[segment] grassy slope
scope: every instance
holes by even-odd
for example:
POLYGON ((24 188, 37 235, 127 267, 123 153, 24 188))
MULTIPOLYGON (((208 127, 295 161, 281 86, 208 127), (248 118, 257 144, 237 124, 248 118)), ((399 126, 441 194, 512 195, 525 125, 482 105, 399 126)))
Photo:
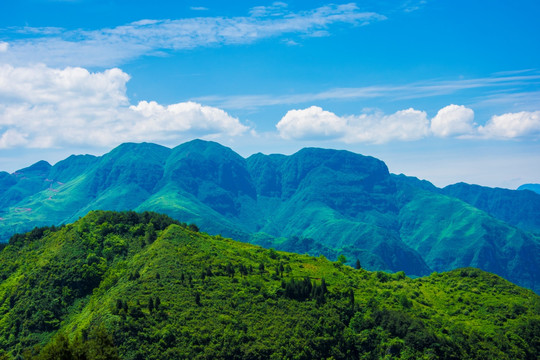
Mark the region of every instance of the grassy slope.
POLYGON ((166 221, 155 221, 158 238, 149 245, 144 245, 148 220, 105 212, 93 212, 86 217, 57 231, 45 231, 42 238, 38 232, 20 238, 0 253, 0 349, 6 349, 8 357, 18 353, 30 358, 41 350, 41 358, 53 358, 59 355, 50 348, 58 349, 58 333, 67 334, 73 347, 94 344, 96 329, 102 329, 115 345, 114 350, 124 359, 195 358, 317 358, 333 356, 337 358, 378 358, 388 355, 404 358, 535 358, 539 355, 540 298, 532 292, 516 286, 492 274, 469 268, 412 280, 400 273, 392 275, 355 269, 325 259, 272 251, 251 245, 192 231, 166 221), (323 304, 311 299, 300 301, 287 297, 280 282, 307 277, 319 285, 323 277, 330 288, 323 304), (157 298, 162 302, 158 310, 150 311, 147 304, 157 298), (130 310, 117 309, 118 300, 125 300, 130 310), (281 263, 285 268, 283 279, 275 272, 281 263), (240 265, 254 270, 244 275, 240 274, 240 265), (235 270, 233 276, 226 271, 228 263, 235 270), (354 306, 350 299, 350 290, 354 293, 354 306), (200 295, 200 304, 195 303, 196 294, 200 295), (264 264, 265 271, 259 272, 260 264, 264 264))

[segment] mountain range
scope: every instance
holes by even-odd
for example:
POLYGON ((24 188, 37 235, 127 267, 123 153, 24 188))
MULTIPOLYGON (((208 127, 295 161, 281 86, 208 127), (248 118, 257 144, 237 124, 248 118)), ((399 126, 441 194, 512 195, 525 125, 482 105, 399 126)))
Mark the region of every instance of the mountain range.
POLYGON ((416 276, 471 266, 497 274, 519 285, 540 291, 540 195, 532 191, 490 188, 459 183, 441 189, 417 178, 390 174, 386 165, 380 160, 346 151, 314 148, 305 148, 290 156, 257 154, 244 158, 228 148, 214 142, 194 140, 171 149, 151 143, 126 143, 99 157, 87 155, 72 156, 52 166, 44 160, 13 173, 0 172, 0 239, 5 242, 15 233, 29 230, 35 226, 56 225, 73 222, 94 209, 149 211, 164 213, 183 222, 195 223, 204 231, 275 249, 324 256, 332 260, 343 254, 352 265, 357 258, 365 269, 401 272, 416 276))

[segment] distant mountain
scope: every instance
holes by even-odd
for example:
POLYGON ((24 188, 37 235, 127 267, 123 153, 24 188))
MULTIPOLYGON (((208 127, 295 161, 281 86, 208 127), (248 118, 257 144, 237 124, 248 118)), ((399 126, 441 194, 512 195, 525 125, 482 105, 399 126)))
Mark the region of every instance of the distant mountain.
POLYGON ((342 253, 352 265, 358 258, 366 269, 399 271, 418 276, 470 265, 495 273, 523 286, 540 291, 540 259, 539 220, 540 197, 532 192, 492 189, 462 184, 440 189, 425 181, 403 176, 390 175, 383 161, 350 152, 315 148, 306 148, 290 156, 255 154, 246 159, 218 143, 196 140, 171 149, 153 144, 124 144, 101 157, 73 156, 53 166, 43 162, 10 174, 0 173, 0 237, 6 242, 12 234, 39 226, 72 222, 96 209, 150 211, 162 212, 182 221, 194 223, 210 234, 220 234, 267 247, 336 258, 342 253))
MULTIPOLYGON (((323 258, 280 252, 198 232, 196 228, 155 213, 114 212, 94 211, 72 224, 60 227, 40 228, 12 237, 8 246, 0 250, 0 358, 53 360, 64 359, 341 359, 539 359, 540 297, 495 275, 469 267, 416 279, 407 278, 402 272, 392 274, 355 269, 323 258)), ((239 189, 227 180, 231 174, 214 168, 218 183, 234 192, 239 189)), ((159 154, 160 148, 148 148, 159 154)))
POLYGON ((540 184, 524 184, 520 186, 519 186, 517 190, 529 190, 534 192, 538 194, 540 194, 540 184))
POLYGON ((540 234, 540 194, 496 188, 491 188, 461 183, 448 186, 440 190, 443 194, 458 198, 498 219, 502 220, 521 229, 534 232, 540 234))

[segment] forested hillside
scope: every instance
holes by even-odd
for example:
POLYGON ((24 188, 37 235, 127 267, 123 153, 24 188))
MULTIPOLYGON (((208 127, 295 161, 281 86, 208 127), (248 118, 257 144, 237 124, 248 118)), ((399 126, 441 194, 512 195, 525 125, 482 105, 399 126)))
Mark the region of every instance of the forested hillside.
POLYGON ((358 269, 342 264, 347 259, 333 262, 322 256, 316 257, 281 252, 202 233, 195 225, 188 225, 155 213, 94 211, 72 224, 60 227, 37 228, 28 233, 14 236, 0 253, 0 359, 231 359, 371 359, 390 358, 413 359, 537 359, 540 353, 540 297, 495 275, 470 267, 410 280, 403 272, 392 274, 363 270, 361 262, 351 259, 358 269))

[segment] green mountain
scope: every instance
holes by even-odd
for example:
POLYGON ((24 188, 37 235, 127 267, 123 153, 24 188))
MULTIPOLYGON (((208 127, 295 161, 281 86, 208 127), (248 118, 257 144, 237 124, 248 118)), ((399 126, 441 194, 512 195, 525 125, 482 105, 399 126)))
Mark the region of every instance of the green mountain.
POLYGON ((534 232, 540 234, 540 194, 532 193, 528 191, 517 191, 505 189, 484 187, 462 183, 451 185, 442 189, 442 193, 462 200, 498 219, 502 220, 512 225, 524 230, 534 232))
POLYGON ((517 190, 529 190, 534 192, 538 194, 540 194, 540 184, 524 184, 520 186, 519 186, 517 190))
POLYGON ((471 267, 414 279, 407 278, 403 272, 392 274, 357 269, 319 257, 281 252, 202 233, 193 225, 188 226, 166 216, 152 213, 94 211, 72 224, 60 227, 37 228, 28 233, 14 236, 0 254, 0 359, 321 359, 325 358, 342 359, 537 359, 540 354, 540 297, 495 275, 471 267))
POLYGON ((439 189, 427 182, 408 177, 391 175, 383 161, 349 152, 325 149, 307 148, 289 156, 256 154, 245 159, 230 149, 213 142, 194 140, 171 149, 153 144, 124 144, 101 157, 73 156, 53 166, 42 162, 12 174, 0 174, 0 238, 7 241, 12 234, 41 226, 73 222, 93 210, 128 210, 161 212, 177 219, 197 224, 208 233, 219 234, 266 247, 315 255, 322 254, 333 260, 343 253, 352 265, 357 258, 369 270, 404 271, 409 275, 423 276, 435 271, 446 271, 465 266, 474 266, 499 275, 522 286, 540 291, 540 243, 537 231, 539 218, 534 211, 540 207, 540 196, 530 192, 460 186, 469 191, 457 191, 459 186, 439 189))

